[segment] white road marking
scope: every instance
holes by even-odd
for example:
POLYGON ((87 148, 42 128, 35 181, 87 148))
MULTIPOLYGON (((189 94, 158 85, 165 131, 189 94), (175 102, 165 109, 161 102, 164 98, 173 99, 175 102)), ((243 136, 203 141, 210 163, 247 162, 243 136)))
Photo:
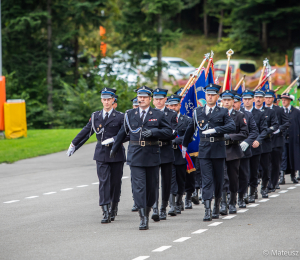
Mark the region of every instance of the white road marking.
POLYGON ((94 182, 96 183, 91 183, 95 185, 99 184, 99 182, 98 182, 94 182))
POLYGON ((125 177, 122 177, 122 179, 126 179, 130 177, 127 176, 123 176, 125 177))
POLYGON ((40 196, 31 196, 29 197, 24 198, 26 199, 31 199, 39 197, 40 196))
POLYGON ((297 187, 290 187, 287 189, 295 189, 297 187))
POLYGON ((269 196, 270 198, 274 198, 280 196, 280 194, 277 194, 269 196))
POLYGON ((174 242, 183 242, 191 238, 192 237, 182 237, 178 239, 173 241, 174 242))
POLYGON ((243 210, 238 210, 237 213, 243 213, 249 210, 247 209, 241 209, 243 210))
POLYGON ((300 186, 300 184, 296 184, 295 186, 300 186))
POLYGON ((209 229, 200 229, 191 233, 194 234, 199 234, 204 232, 208 230, 209 229))
POLYGON ((231 219, 235 217, 237 215, 231 215, 233 216, 228 216, 221 219, 231 219))
POLYGON ((83 187, 87 187, 89 185, 81 185, 76 187, 80 188, 83 187))
POLYGON ((251 204, 246 207, 255 207, 259 205, 260 204, 251 204))
POLYGON ((172 247, 173 246, 163 246, 161 247, 160 247, 154 250, 151 251, 153 252, 161 252, 168 249, 172 247))
POLYGON ((263 199, 259 201, 257 202, 266 202, 270 199, 263 199))
POLYGON ((207 226, 216 226, 222 224, 224 222, 215 222, 209 225, 207 226))
POLYGON ((17 202, 21 200, 13 200, 11 201, 2 202, 7 204, 17 202))
POLYGON ((131 260, 143 260, 148 258, 151 256, 140 256, 138 257, 131 260))
POLYGON ((285 193, 289 191, 287 190, 283 190, 279 192, 277 193, 285 193))
POLYGON ((61 189, 61 191, 66 191, 74 189, 72 188, 64 188, 66 189, 61 189))
POLYGON ((50 192, 46 193, 43 193, 43 195, 47 195, 54 194, 57 192, 50 192))

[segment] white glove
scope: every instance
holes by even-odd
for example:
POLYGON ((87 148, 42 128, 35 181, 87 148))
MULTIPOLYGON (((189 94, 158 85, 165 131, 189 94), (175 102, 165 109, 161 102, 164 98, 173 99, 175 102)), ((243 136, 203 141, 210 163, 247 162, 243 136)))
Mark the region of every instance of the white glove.
POLYGON ((212 134, 216 133, 216 130, 214 129, 209 129, 204 131, 203 130, 202 134, 212 134))
POLYGON ((110 138, 105 140, 100 144, 105 145, 115 142, 114 141, 114 139, 112 138, 110 138))
POLYGON ((75 151, 75 146, 71 143, 68 150, 66 154, 70 157, 75 151))
POLYGON ((187 147, 182 146, 182 157, 185 158, 187 149, 187 147))
POLYGON ((250 146, 249 145, 247 142, 243 141, 240 145, 241 148, 243 152, 247 150, 246 149, 250 146))
POLYGON ((280 129, 279 129, 274 132, 272 133, 274 134, 278 134, 280 131, 280 129))

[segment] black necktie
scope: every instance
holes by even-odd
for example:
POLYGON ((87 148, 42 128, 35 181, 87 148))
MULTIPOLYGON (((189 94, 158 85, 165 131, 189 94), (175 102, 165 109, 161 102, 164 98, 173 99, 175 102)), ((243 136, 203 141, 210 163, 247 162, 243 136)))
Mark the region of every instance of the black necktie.
POLYGON ((212 108, 210 108, 207 116, 210 116, 212 113, 212 108))
POLYGON ((146 111, 144 110, 143 109, 141 119, 143 123, 145 117, 146 111))
POLYGON ((108 118, 109 113, 107 112, 106 112, 104 120, 104 124, 105 124, 108 118))

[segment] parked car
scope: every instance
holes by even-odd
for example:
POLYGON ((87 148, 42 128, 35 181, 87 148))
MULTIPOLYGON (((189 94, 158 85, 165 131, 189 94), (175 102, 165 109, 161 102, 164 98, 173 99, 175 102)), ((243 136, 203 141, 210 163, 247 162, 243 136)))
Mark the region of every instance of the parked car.
MULTIPOLYGON (((187 75, 186 74, 193 70, 197 69, 194 67, 189 63, 185 60, 180 58, 174 57, 162 57, 162 66, 163 66, 162 70, 162 74, 163 80, 170 82, 174 82, 183 78, 187 75)), ((143 71, 147 71, 153 67, 156 66, 157 62, 157 57, 152 57, 147 64, 143 69, 143 71)))
MULTIPOLYGON (((114 52, 113 57, 113 61, 116 63, 129 62, 134 58, 132 54, 132 51, 128 51, 124 52, 121 50, 117 50, 119 51, 114 52)), ((148 63, 151 58, 151 55, 147 52, 143 52, 143 54, 137 56, 136 59, 139 63, 140 65, 144 65, 148 63)))
POLYGON ((296 47, 293 52, 293 55, 292 62, 289 62, 289 66, 291 66, 293 71, 293 79, 294 79, 298 76, 300 76, 300 47, 296 47))

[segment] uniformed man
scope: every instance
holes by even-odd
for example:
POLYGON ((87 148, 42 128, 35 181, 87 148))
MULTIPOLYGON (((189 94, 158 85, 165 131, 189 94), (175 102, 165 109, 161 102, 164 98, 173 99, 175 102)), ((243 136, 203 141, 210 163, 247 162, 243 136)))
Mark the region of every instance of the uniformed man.
POLYGON ((219 97, 219 91, 221 86, 214 84, 210 84, 205 87, 207 104, 203 107, 198 107, 194 110, 193 117, 193 121, 189 124, 183 139, 182 152, 183 157, 185 157, 186 149, 191 139, 198 126, 200 134, 199 152, 198 157, 200 161, 200 165, 202 176, 202 198, 204 201, 205 213, 203 221, 212 221, 211 202, 214 192, 216 209, 214 213, 218 214, 222 191, 223 179, 226 154, 225 141, 224 134, 226 134, 234 132, 236 128, 235 124, 232 118, 230 117, 226 108, 222 108, 215 106, 219 97))
MULTIPOLYGON (((235 214, 237 210, 236 209, 236 198, 239 186, 239 172, 240 160, 244 155, 244 154, 239 144, 247 138, 249 134, 247 123, 244 113, 233 109, 234 99, 235 95, 235 91, 227 90, 221 94, 224 109, 227 108, 230 116, 234 121, 236 126, 236 130, 224 135, 226 142, 226 164, 229 183, 230 198, 229 205, 229 214, 235 214)), ((219 218, 219 210, 217 209, 218 205, 216 205, 212 214, 212 218, 219 218)), ((222 210, 220 213, 222 214, 222 210)))
POLYGON ((172 216, 176 216, 177 214, 181 214, 182 208, 182 199, 185 189, 185 181, 187 168, 187 164, 186 159, 182 158, 181 147, 184 134, 188 125, 191 121, 191 118, 187 116, 180 113, 181 104, 181 100, 182 96, 174 94, 169 97, 169 108, 176 112, 176 119, 177 123, 176 130, 177 137, 173 140, 173 144, 174 156, 175 156, 172 168, 172 182, 170 198, 170 209, 168 215, 172 216))
POLYGON ((294 99, 294 96, 287 93, 281 94, 282 102, 283 106, 288 116, 290 125, 286 133, 285 138, 284 151, 282 157, 281 172, 279 184, 285 184, 285 179, 284 174, 291 174, 291 181, 294 183, 298 183, 295 172, 300 169, 300 147, 299 143, 300 139, 299 140, 300 132, 300 115, 299 110, 290 104, 294 99))
MULTIPOLYGON (((153 206, 153 212, 152 217, 153 221, 166 220, 167 215, 166 208, 168 204, 168 200, 170 195, 172 175, 172 167, 174 160, 174 152, 172 146, 172 141, 161 139, 160 142, 160 156, 161 162, 160 166, 161 174, 162 199, 160 211, 158 211, 159 197, 159 189, 157 189, 157 196, 155 204, 153 206)), ((153 103, 155 108, 163 112, 173 131, 174 135, 174 139, 176 136, 175 131, 176 133, 177 122, 176 118, 177 114, 175 111, 165 107, 165 103, 167 99, 167 94, 168 90, 159 88, 158 88, 153 91, 153 103)), ((159 174, 157 177, 157 187, 159 187, 159 174)))
POLYGON ((117 107, 118 95, 115 94, 114 99, 115 97, 115 99, 113 103, 113 109, 116 109, 117 107))
MULTIPOLYGON (((252 155, 250 158, 250 169, 249 184, 250 188, 249 199, 249 203, 255 203, 255 199, 257 199, 258 173, 260 158, 262 151, 262 143, 267 134, 267 123, 263 112, 260 110, 253 107, 254 97, 254 92, 250 90, 247 90, 242 94, 244 106, 244 109, 241 109, 242 112, 248 112, 252 113, 254 119, 257 127, 259 131, 259 134, 256 139, 251 145, 251 151, 252 155)), ((246 149, 248 143, 244 144, 246 149)))
POLYGON ((134 109, 139 107, 139 103, 138 102, 137 97, 136 97, 131 100, 132 102, 133 109, 134 109))
POLYGON ((97 169, 97 173, 99 180, 99 204, 102 208, 103 212, 103 218, 100 223, 109 223, 115 219, 118 204, 120 196, 121 186, 121 181, 123 174, 123 165, 126 160, 124 147, 121 142, 119 147, 115 151, 116 156, 112 158, 109 157, 112 145, 124 121, 124 114, 113 109, 113 102, 114 104, 116 89, 104 88, 101 92, 101 101, 103 105, 103 110, 94 112, 92 115, 90 120, 87 124, 73 140, 67 153, 70 157, 75 150, 75 147, 79 145, 81 146, 89 137, 95 133, 98 141, 95 149, 94 158, 96 161, 97 169))
POLYGON ((144 86, 137 89, 137 95, 139 104, 139 108, 128 110, 125 114, 125 122, 118 134, 111 150, 111 157, 113 158, 124 140, 129 133, 130 137, 130 140, 128 148, 127 163, 130 167, 131 171, 133 195, 135 204, 139 210, 140 221, 139 230, 148 230, 149 215, 151 208, 155 202, 157 186, 156 180, 161 162, 160 157, 160 144, 159 140, 167 140, 172 138, 172 129, 165 117, 164 113, 150 107, 152 91, 149 87, 144 86))
POLYGON ((262 198, 268 198, 268 190, 267 186, 270 178, 269 163, 270 165, 270 158, 272 150, 272 144, 271 137, 272 133, 278 130, 279 126, 277 117, 275 112, 273 109, 265 108, 263 104, 265 100, 264 98, 265 94, 265 92, 261 90, 257 90, 254 94, 255 103, 255 107, 263 112, 267 122, 267 136, 263 139, 262 146, 262 151, 260 160, 260 164, 262 168, 262 175, 261 192, 262 198))
POLYGON ((245 111, 245 109, 241 107, 241 95, 236 93, 234 101, 234 109, 243 112, 245 116, 248 128, 249 134, 247 138, 242 142, 241 141, 240 146, 244 154, 244 156, 240 159, 239 174, 239 181, 238 200, 238 204, 239 208, 246 208, 246 204, 250 203, 249 202, 248 197, 248 187, 250 172, 250 167, 249 163, 252 155, 251 146, 257 138, 259 134, 259 131, 257 127, 252 113, 245 111))
POLYGON ((274 132, 271 138, 272 144, 272 149, 270 161, 270 167, 271 171, 269 185, 268 183, 268 188, 269 192, 275 192, 276 187, 278 182, 280 172, 280 168, 283 149, 284 143, 283 133, 288 130, 289 123, 289 119, 283 108, 273 104, 276 97, 274 90, 267 90, 265 94, 265 107, 269 108, 274 110, 276 114, 278 120, 279 128, 278 130, 274 132))

